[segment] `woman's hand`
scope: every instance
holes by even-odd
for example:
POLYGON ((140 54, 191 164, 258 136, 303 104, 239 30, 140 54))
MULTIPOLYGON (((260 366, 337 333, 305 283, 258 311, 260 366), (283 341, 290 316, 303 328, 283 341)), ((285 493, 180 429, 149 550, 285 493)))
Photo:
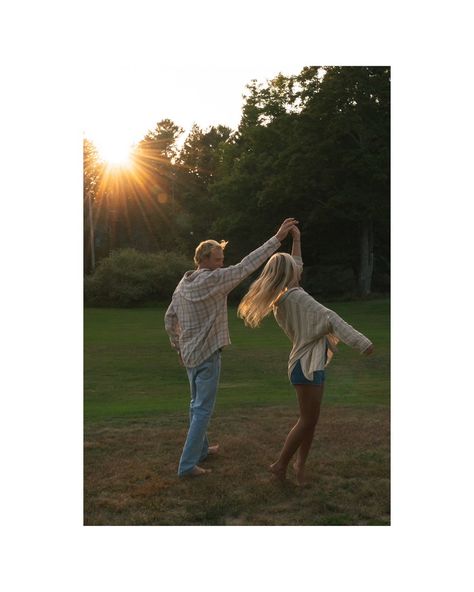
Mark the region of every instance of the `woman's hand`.
POLYGON ((370 355, 372 354, 374 350, 374 346, 372 345, 371 345, 362 353, 365 355, 370 355))
POLYGON ((294 218, 288 218, 283 221, 283 222, 281 226, 275 236, 281 242, 285 239, 290 229, 293 225, 298 224, 298 221, 294 218))
POLYGON ((290 230, 293 240, 300 240, 301 234, 301 233, 298 227, 294 225, 290 228, 290 230))

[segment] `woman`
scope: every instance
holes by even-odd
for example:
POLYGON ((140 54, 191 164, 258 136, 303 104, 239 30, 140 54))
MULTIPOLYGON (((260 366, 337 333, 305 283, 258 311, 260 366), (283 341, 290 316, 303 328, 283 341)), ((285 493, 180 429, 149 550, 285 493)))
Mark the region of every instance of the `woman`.
POLYGON ((294 225, 291 230, 293 239, 292 254, 276 253, 269 259, 260 276, 251 286, 238 307, 238 315, 244 319, 246 325, 255 328, 272 311, 277 322, 292 342, 293 346, 289 357, 288 374, 291 382, 295 388, 298 400, 300 415, 298 420, 288 434, 278 459, 269 467, 273 474, 282 480, 286 479, 287 466, 296 452, 296 458, 293 465, 298 485, 304 485, 304 467, 313 439, 320 412, 320 408, 324 387, 325 374, 324 369, 331 359, 336 350, 337 343, 341 341, 367 355, 373 353, 373 346, 370 340, 349 325, 333 311, 320 304, 299 286, 302 269, 300 230, 294 225))

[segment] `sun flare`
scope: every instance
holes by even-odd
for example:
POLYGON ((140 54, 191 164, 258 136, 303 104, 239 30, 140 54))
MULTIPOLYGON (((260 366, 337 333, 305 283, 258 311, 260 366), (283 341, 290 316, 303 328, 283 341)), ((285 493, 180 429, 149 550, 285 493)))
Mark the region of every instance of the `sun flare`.
POLYGON ((110 138, 98 141, 96 143, 99 156, 105 163, 111 167, 124 168, 132 168, 132 155, 135 147, 131 144, 118 138, 110 137, 110 138))

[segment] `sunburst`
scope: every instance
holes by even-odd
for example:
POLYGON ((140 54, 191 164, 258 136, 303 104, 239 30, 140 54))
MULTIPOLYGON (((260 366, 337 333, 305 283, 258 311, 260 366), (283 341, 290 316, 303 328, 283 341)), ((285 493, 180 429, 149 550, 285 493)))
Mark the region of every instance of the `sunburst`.
POLYGON ((109 137, 95 141, 99 156, 110 168, 123 168, 128 169, 132 168, 133 161, 132 157, 134 150, 134 146, 128 142, 116 136, 110 135, 109 137))

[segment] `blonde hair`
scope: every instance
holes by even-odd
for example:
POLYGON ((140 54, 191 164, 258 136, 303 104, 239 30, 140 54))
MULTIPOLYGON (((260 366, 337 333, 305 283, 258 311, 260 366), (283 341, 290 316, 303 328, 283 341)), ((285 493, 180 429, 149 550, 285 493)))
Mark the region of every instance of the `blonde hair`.
POLYGON ((286 253, 275 253, 268 261, 258 279, 254 281, 239 305, 237 312, 238 316, 243 319, 246 325, 254 328, 258 327, 263 319, 270 313, 277 298, 287 289, 289 285, 297 283, 299 278, 299 270, 292 256, 286 253))
POLYGON ((224 250, 229 241, 222 240, 219 242, 210 239, 201 242, 196 248, 194 257, 194 261, 197 267, 201 263, 204 258, 208 257, 213 249, 217 247, 224 250))

